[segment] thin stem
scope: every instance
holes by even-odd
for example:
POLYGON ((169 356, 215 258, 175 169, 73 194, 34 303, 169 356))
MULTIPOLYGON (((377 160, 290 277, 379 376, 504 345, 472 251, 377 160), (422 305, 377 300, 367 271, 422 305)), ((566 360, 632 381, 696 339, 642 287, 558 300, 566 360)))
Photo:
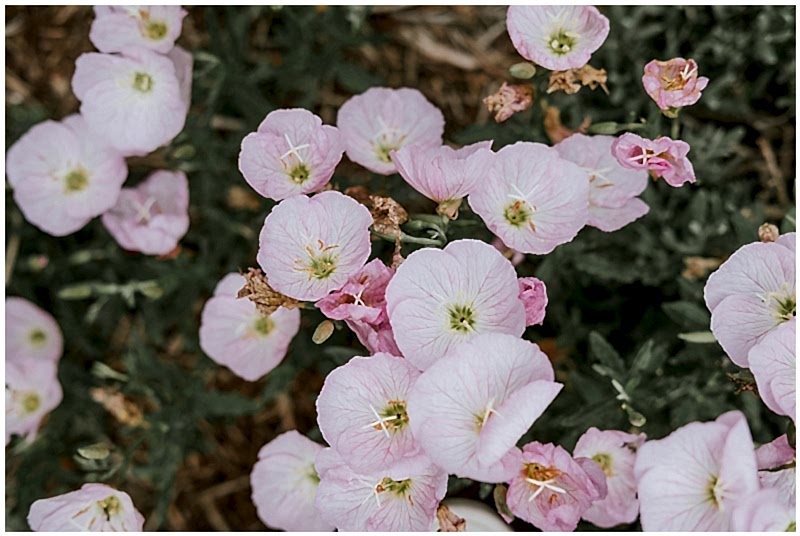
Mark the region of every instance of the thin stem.
POLYGON ((674 141, 675 140, 679 139, 680 133, 680 121, 678 117, 676 115, 676 117, 672 119, 671 132, 671 137, 674 141))

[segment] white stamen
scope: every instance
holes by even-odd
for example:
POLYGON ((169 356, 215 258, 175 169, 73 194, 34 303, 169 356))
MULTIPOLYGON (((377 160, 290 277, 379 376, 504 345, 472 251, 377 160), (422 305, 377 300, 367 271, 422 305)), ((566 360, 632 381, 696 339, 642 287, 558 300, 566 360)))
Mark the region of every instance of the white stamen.
POLYGON ((353 296, 354 298, 354 304, 357 305, 366 306, 366 304, 362 299, 362 295, 365 289, 361 289, 357 294, 353 296))
POLYGON ((485 412, 481 426, 485 426, 488 420, 490 415, 493 413, 501 417, 503 417, 492 407, 497 397, 492 397, 489 401, 485 412))
POLYGON ((692 75, 696 73, 697 70, 696 67, 690 69, 690 64, 687 63, 684 68, 680 73, 680 77, 684 80, 688 80, 692 75))
POLYGON ((370 409, 375 416, 378 420, 363 427, 364 429, 372 427, 379 425, 388 439, 391 438, 390 434, 386 426, 385 427, 385 422, 397 419, 397 416, 383 417, 380 416, 372 405, 369 405, 370 409))
POLYGON ((285 139, 290 148, 290 149, 279 158, 283 160, 289 156, 293 155, 298 159, 300 163, 304 163, 304 160, 302 156, 299 151, 310 147, 308 143, 294 146, 288 134, 284 134, 285 139))
POLYGON ((140 204, 138 201, 134 200, 131 201, 134 209, 137 213, 137 223, 141 222, 148 223, 152 216, 150 210, 156 202, 155 198, 151 197, 148 197, 144 204, 140 204))
POLYGON ((538 486, 537 490, 529 497, 528 502, 532 501, 542 493, 546 489, 558 493, 565 494, 566 490, 553 484, 555 481, 555 479, 551 479, 543 481, 536 480, 531 478, 526 478, 525 481, 531 484, 538 486))
POLYGON ((646 149, 647 150, 643 150, 642 154, 637 156, 629 157, 628 160, 635 162, 641 160, 642 165, 647 165, 650 158, 654 157, 655 153, 651 151, 646 149))

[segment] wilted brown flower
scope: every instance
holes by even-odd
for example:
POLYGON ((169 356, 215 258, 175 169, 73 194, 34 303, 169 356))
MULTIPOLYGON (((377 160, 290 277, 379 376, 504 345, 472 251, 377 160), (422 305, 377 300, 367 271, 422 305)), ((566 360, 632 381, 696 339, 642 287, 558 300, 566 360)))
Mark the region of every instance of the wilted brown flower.
POLYGON ((774 242, 779 236, 780 232, 777 226, 768 223, 764 223, 759 227, 758 231, 758 235, 761 242, 774 242))
POLYGON ((684 257, 683 261, 686 266, 681 275, 688 280, 695 280, 703 277, 720 266, 722 262, 720 259, 712 258, 707 258, 695 256, 684 257))
POLYGON ((408 213, 398 202, 389 197, 384 197, 370 194, 364 186, 356 186, 345 189, 344 193, 364 205, 369 209, 374 221, 373 227, 376 232, 397 237, 398 242, 401 235, 400 225, 408 221, 408 213))
POLYGON ((128 399, 115 388, 101 387, 90 389, 91 398, 96 402, 100 404, 119 422, 125 425, 137 427, 147 427, 148 423, 144 420, 142 411, 138 406, 128 399))
POLYGON ((246 280, 245 285, 238 293, 237 298, 246 298, 253 302, 260 313, 264 315, 270 315, 281 306, 292 309, 300 306, 300 302, 279 293, 272 289, 269 285, 266 277, 260 269, 249 268, 247 273, 243 274, 246 280))
POLYGON ((572 130, 564 126, 561 121, 559 108, 551 106, 547 106, 544 112, 544 125, 545 131, 551 141, 555 144, 570 136, 576 132, 585 132, 591 124, 591 119, 587 116, 576 130, 572 130))
POLYGON ((494 114, 495 121, 499 123, 507 120, 515 113, 527 110, 533 104, 534 90, 532 86, 523 84, 513 85, 504 82, 499 90, 495 94, 485 97, 483 101, 489 111, 494 114))
POLYGON ((436 513, 440 528, 438 532, 466 532, 466 521, 458 516, 451 512, 447 506, 442 504, 438 508, 436 513))
POLYGON ((547 90, 548 94, 558 91, 563 91, 568 94, 573 94, 578 92, 583 86, 587 86, 593 90, 600 86, 607 95, 609 92, 606 85, 607 79, 607 72, 603 69, 596 69, 587 64, 579 69, 572 69, 561 71, 552 71, 550 78, 550 84, 547 90))

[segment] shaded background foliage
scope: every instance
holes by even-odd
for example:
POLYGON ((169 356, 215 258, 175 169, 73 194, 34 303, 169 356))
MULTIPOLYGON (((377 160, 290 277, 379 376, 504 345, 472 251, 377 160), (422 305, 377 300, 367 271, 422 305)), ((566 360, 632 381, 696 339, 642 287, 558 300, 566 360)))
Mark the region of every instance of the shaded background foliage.
MULTIPOLYGON (((46 421, 40 437, 27 448, 14 441, 6 452, 6 527, 21 530, 31 501, 75 489, 84 481, 104 481, 130 493, 147 520, 146 529, 197 530, 264 530, 250 500, 249 473, 262 444, 292 427, 319 441, 314 402, 327 372, 365 351, 350 332, 340 329, 321 347, 311 343, 311 333, 323 317, 318 311, 303 311, 302 327, 282 365, 259 382, 244 382, 206 357, 199 348, 197 332, 201 307, 222 275, 254 266, 259 230, 273 203, 252 193, 236 168, 240 142, 273 108, 305 106, 334 124, 337 109, 349 96, 375 85, 416 87, 445 112, 447 141, 463 144, 493 138, 495 149, 521 139, 549 143, 543 122, 545 105, 558 107, 565 125, 576 128, 586 116, 594 123, 645 121, 644 135, 669 134, 670 128, 639 82, 644 64, 652 58, 693 57, 711 82, 698 104, 681 112, 681 137, 689 143, 698 183, 678 189, 652 182, 643 196, 650 214, 612 235, 585 228, 573 242, 544 257, 528 256, 517 272, 545 280, 551 298, 544 326, 527 329, 526 336, 546 350, 565 389, 524 440, 556 441, 570 449, 588 426, 644 431, 654 439, 692 420, 709 420, 734 407, 745 411, 757 442, 766 442, 784 431, 788 420, 769 413, 752 393, 735 394, 738 385, 725 375, 738 372, 717 344, 686 343, 678 334, 708 330, 710 318, 701 297, 708 269, 757 236, 757 227, 766 220, 794 230, 795 108, 795 9, 791 7, 603 7, 612 24, 609 38, 592 59, 592 66, 607 69, 610 95, 585 88, 575 95, 545 94, 547 74, 536 74, 534 107, 502 124, 495 124, 481 105, 482 98, 496 90, 518 58, 505 31, 504 7, 271 7, 190 8, 180 43, 195 56, 193 104, 185 129, 170 146, 130 163, 129 186, 157 167, 183 169, 190 176, 191 226, 178 255, 167 259, 123 252, 96 219, 71 237, 52 238, 25 222, 6 188, 7 295, 24 296, 53 313, 65 334, 65 354, 58 369, 65 399, 46 421), (121 392, 128 414, 116 417, 96 401, 98 390, 108 396, 121 392), (85 447, 101 442, 111 453, 100 459, 85 447)), ((68 86, 76 56, 93 48, 87 39, 92 10, 84 7, 16 8, 6 10, 6 147, 38 120, 63 117, 78 108, 68 86)), ((344 159, 332 182, 337 189, 362 183, 375 193, 393 196, 413 213, 432 213, 434 207, 397 177, 378 177, 344 159)), ((491 235, 467 208, 447 232, 450 240, 469 236, 491 241, 491 235)), ((453 478, 448 494, 491 501, 491 487, 453 478)), ((388 261, 392 245, 375 241, 372 252, 388 261)))

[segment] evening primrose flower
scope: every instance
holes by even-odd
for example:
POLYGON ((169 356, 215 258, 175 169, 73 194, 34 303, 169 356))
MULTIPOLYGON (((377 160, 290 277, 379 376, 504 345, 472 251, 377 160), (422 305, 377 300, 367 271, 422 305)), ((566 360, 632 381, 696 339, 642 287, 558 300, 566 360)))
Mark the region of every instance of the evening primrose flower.
POLYGON ((252 499, 260 519, 269 527, 290 532, 332 532, 334 527, 323 520, 314 505, 320 479, 315 468, 315 458, 324 447, 295 431, 295 429, 281 434, 261 448, 251 474, 252 499))
POLYGON ((789 506, 783 503, 783 498, 778 490, 768 488, 759 490, 752 495, 744 498, 741 502, 735 505, 732 515, 732 525, 731 530, 737 532, 796 532, 796 511, 794 503, 789 506))
POLYGON ((415 89, 405 88, 394 89, 379 87, 374 87, 359 95, 352 97, 342 105, 338 112, 337 125, 343 137, 348 157, 353 161, 376 173, 388 175, 393 173, 397 170, 391 158, 391 152, 399 150, 408 145, 416 145, 423 149, 439 147, 442 143, 442 136, 444 128, 444 118, 440 110, 428 101, 421 92, 415 89))
POLYGON ((31 506, 28 516, 28 523, 33 531, 68 532, 139 532, 143 530, 144 518, 135 508, 129 495, 104 484, 86 483, 79 490, 50 498, 37 500, 31 506))
POLYGON ((401 356, 402 354, 397 345, 391 325, 388 319, 383 320, 377 324, 368 323, 362 320, 345 319, 344 322, 356 335, 360 343, 372 354, 380 353, 381 352, 396 356, 401 356))
POLYGON ((519 290, 519 297, 522 301, 525 307, 526 315, 526 326, 541 325, 545 317, 545 311, 548 301, 546 289, 544 282, 534 277, 518 278, 519 290))
POLYGON ((467 239, 452 242, 443 249, 426 248, 415 251, 400 266, 386 289, 387 310, 397 344, 404 357, 421 370, 425 370, 457 345, 481 333, 496 332, 520 336, 525 328, 525 308, 519 297, 519 288, 514 267, 494 247, 479 241, 467 239))
POLYGON ((319 117, 304 109, 281 109, 269 113, 255 132, 249 134, 243 139, 239 159, 239 168, 249 185, 264 197, 279 200, 299 194, 308 194, 322 189, 331 179, 344 151, 344 146, 340 132, 336 127, 324 125, 319 117))
POLYGON ((696 62, 692 59, 687 60, 679 57, 664 61, 652 60, 645 66, 642 81, 645 89, 661 110, 673 112, 682 107, 694 104, 699 100, 702 91, 707 86, 709 79, 705 77, 698 77, 698 67, 696 62))
POLYGON ((274 290, 292 298, 303 301, 314 301, 322 298, 332 291, 342 288, 351 276, 360 270, 368 258, 371 248, 369 227, 373 224, 373 219, 368 209, 353 199, 336 191, 326 191, 311 197, 299 195, 284 200, 274 207, 266 219, 260 235, 260 244, 257 259, 274 290))
POLYGON ((796 336, 796 319, 792 319, 781 324, 766 335, 761 342, 752 347, 748 354, 748 362, 750 370, 755 378, 758 389, 758 393, 765 405, 777 414, 788 416, 794 421, 796 417, 796 356, 795 352, 796 336))
POLYGON ((387 321, 385 291, 395 271, 387 266, 379 259, 373 259, 349 278, 347 282, 342 288, 331 293, 315 304, 326 317, 335 320, 352 320, 374 325, 378 325, 387 321))
POLYGON ((5 397, 6 419, 5 423, 6 445, 10 442, 11 436, 16 435, 24 437, 27 442, 33 441, 36 437, 42 421, 47 414, 60 404, 62 397, 62 390, 57 375, 57 363, 50 361, 29 359, 18 361, 7 361, 5 371, 5 397))
POLYGON ((22 297, 7 297, 5 304, 6 309, 5 340, 6 362, 14 361, 23 364, 29 360, 39 361, 56 362, 61 358, 63 350, 63 339, 61 330, 52 315, 22 297))
POLYGON ((96 48, 104 53, 122 52, 131 47, 141 47, 163 54, 170 52, 181 33, 183 19, 188 13, 176 4, 168 6, 94 6, 95 18, 91 27, 89 37, 96 48))
POLYGON ((794 508, 796 504, 796 449, 789 444, 787 435, 784 434, 771 442, 758 447, 755 452, 758 469, 758 478, 762 488, 776 488, 780 493, 780 500, 787 507, 794 508))
POLYGON ((670 186, 679 187, 686 183, 694 183, 696 179, 693 167, 687 156, 690 149, 689 144, 680 140, 674 140, 663 136, 653 140, 649 140, 632 133, 625 133, 613 142, 611 150, 620 165, 625 168, 636 170, 647 170, 655 177, 662 177, 670 186))
POLYGON ((508 32, 515 47, 520 54, 527 59, 550 70, 563 70, 583 67, 588 62, 591 56, 604 42, 609 32, 609 21, 593 6, 549 6, 539 5, 535 6, 515 5, 509 7, 507 14, 507 24, 508 32))

